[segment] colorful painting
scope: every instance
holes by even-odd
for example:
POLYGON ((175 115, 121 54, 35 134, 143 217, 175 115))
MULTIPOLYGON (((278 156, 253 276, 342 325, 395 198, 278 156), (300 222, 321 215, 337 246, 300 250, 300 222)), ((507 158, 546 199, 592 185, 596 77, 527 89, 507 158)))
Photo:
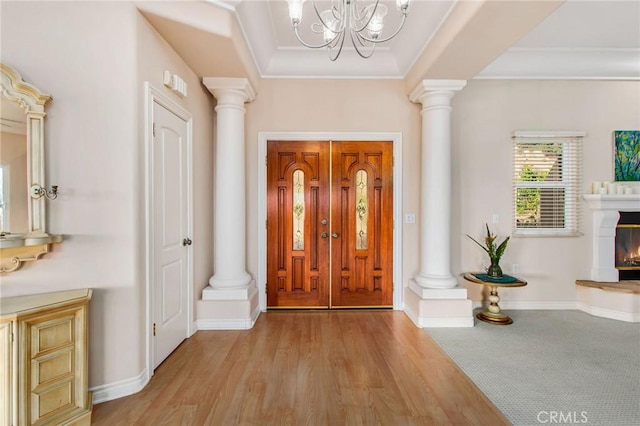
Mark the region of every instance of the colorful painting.
POLYGON ((640 181, 640 131, 636 130, 626 130, 622 131, 614 131, 615 181, 640 181))

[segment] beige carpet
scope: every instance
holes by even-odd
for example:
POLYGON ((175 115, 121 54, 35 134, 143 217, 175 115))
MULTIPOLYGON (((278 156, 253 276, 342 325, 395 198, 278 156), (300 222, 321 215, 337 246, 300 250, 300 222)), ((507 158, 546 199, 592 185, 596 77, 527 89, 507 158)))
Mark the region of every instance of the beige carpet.
POLYGON ((579 424, 613 426, 640 426, 640 324, 604 319, 578 311, 507 311, 514 320, 514 324, 506 326, 491 325, 477 320, 474 328, 436 328, 425 329, 505 415, 516 426, 547 424, 579 424))

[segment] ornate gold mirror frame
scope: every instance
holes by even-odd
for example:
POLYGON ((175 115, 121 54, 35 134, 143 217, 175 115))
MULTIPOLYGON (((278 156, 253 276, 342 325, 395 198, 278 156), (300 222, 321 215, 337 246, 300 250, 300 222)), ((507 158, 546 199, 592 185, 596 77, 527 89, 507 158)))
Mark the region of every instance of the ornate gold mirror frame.
POLYGON ((24 81, 19 73, 8 65, 0 63, 0 73, 1 95, 7 99, 16 103, 25 111, 27 131, 27 186, 24 190, 29 197, 28 208, 28 222, 29 228, 27 233, 13 233, 0 229, 0 273, 16 271, 26 261, 34 261, 49 252, 51 243, 62 242, 62 235, 49 235, 46 231, 46 198, 32 188, 45 188, 44 121, 45 115, 45 104, 52 99, 50 95, 43 93, 34 86, 24 81))

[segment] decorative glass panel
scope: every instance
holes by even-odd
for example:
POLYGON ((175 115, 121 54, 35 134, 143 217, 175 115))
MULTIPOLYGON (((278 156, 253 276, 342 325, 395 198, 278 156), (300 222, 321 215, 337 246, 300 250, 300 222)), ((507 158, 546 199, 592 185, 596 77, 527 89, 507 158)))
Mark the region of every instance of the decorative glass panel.
POLYGON ((304 186, 304 172, 301 170, 296 170, 293 174, 293 250, 304 250, 304 228, 305 214, 304 193, 305 195, 304 186))
POLYGON ((356 250, 367 250, 367 245, 368 200, 367 197, 367 172, 364 170, 359 170, 356 174, 356 250))

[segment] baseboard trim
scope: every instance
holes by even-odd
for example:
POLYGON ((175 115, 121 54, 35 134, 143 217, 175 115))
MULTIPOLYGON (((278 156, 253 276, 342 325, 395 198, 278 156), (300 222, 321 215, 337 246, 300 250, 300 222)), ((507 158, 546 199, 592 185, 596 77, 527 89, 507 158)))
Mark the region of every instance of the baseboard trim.
MULTIPOLYGON (((600 317, 628 322, 640 322, 640 314, 607 309, 596 307, 580 302, 533 302, 511 301, 505 301, 499 303, 502 310, 579 310, 588 314, 600 317)), ((483 308, 489 303, 477 302, 473 302, 473 309, 483 308)))
POLYGON ((474 327, 474 321, 473 317, 466 317, 432 318, 421 318, 409 307, 405 303, 404 310, 405 313, 418 328, 434 328, 457 327, 474 327))
POLYGON ((100 385, 89 389, 93 394, 93 403, 98 404, 134 394, 142 390, 148 383, 150 378, 145 368, 138 376, 110 384, 100 385))
POLYGON ((254 326, 261 311, 258 305, 251 314, 250 318, 246 319, 200 319, 196 320, 196 324, 197 330, 245 330, 250 329, 254 326))
POLYGON ((640 322, 640 314, 636 314, 628 312, 624 312, 591 306, 577 301, 578 305, 578 309, 584 312, 596 316, 616 320, 628 322, 636 323, 640 322))
MULTIPOLYGON (((502 301, 498 304, 502 310, 578 310, 578 302, 573 302, 569 301, 563 302, 547 302, 525 301, 502 301)), ((474 301, 473 304, 474 309, 487 306, 490 302, 480 302, 474 301)))
POLYGON ((403 310, 405 313, 409 318, 417 327, 422 328, 418 317, 415 313, 410 307, 405 304, 404 303, 403 310))

